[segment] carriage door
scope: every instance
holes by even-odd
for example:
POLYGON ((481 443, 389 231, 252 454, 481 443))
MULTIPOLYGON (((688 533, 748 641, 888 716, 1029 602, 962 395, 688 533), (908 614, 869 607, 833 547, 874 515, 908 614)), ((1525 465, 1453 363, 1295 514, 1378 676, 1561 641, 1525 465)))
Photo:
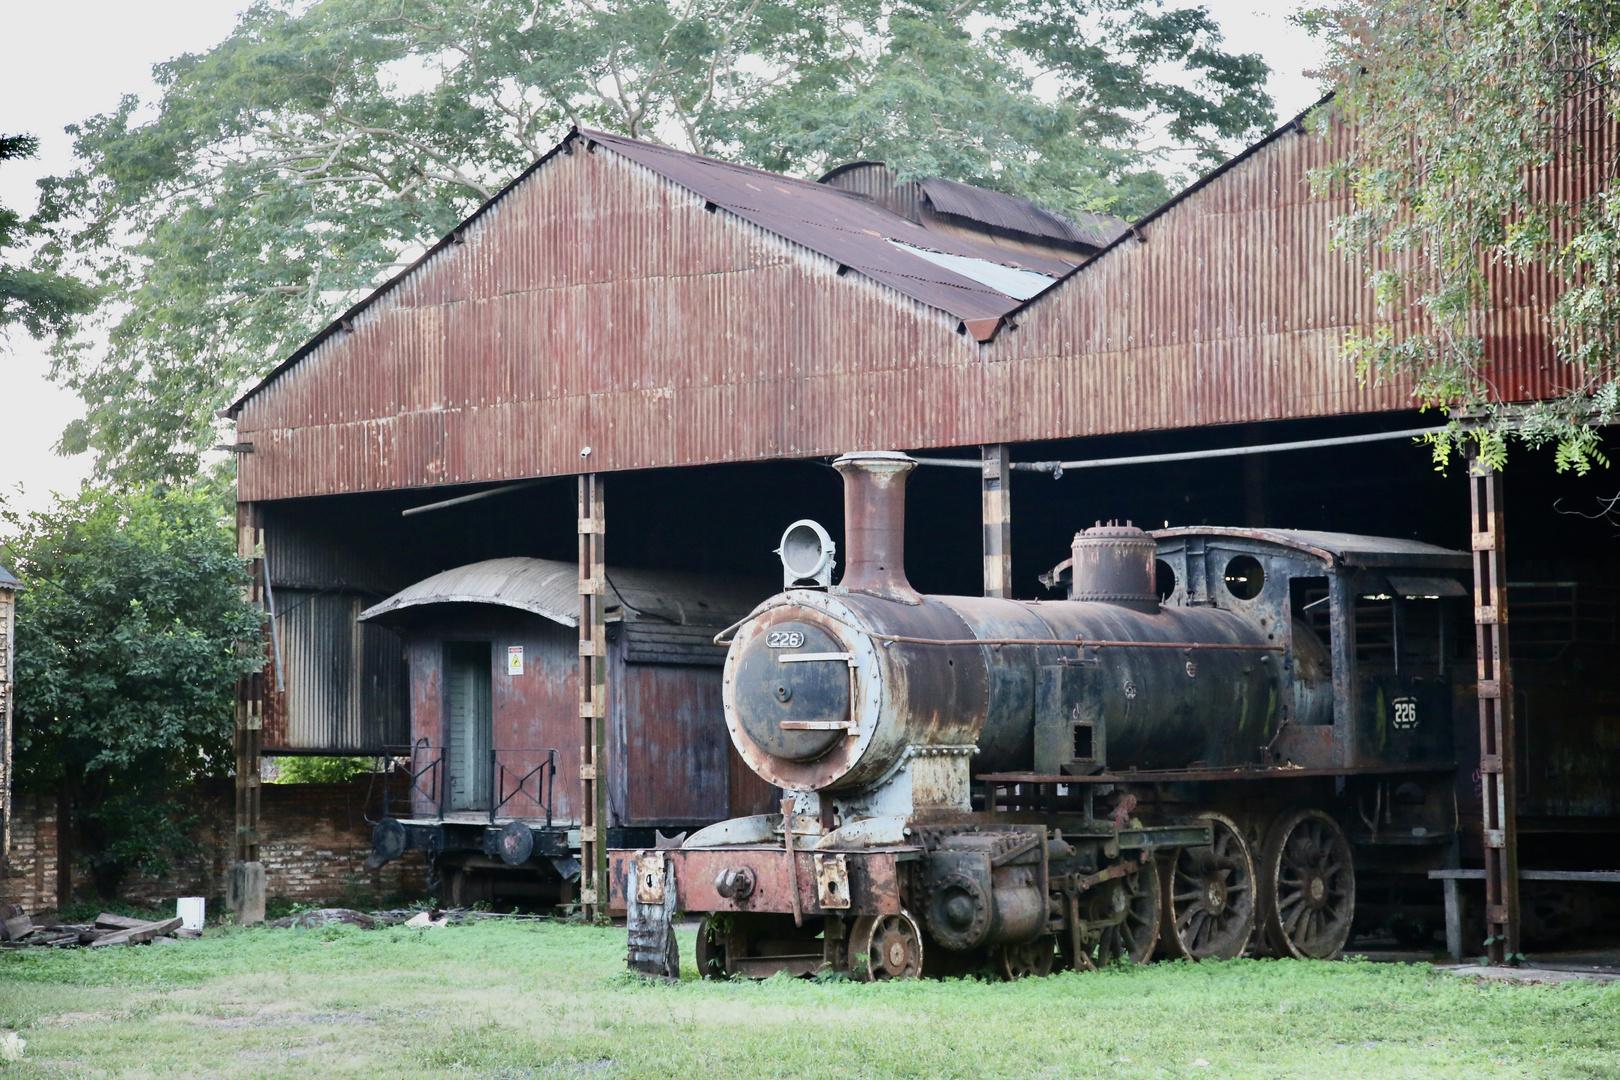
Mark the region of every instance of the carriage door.
POLYGON ((488 811, 490 806, 492 771, 492 695, 491 646, 489 642, 453 642, 446 645, 447 722, 446 745, 448 751, 449 811, 488 811))

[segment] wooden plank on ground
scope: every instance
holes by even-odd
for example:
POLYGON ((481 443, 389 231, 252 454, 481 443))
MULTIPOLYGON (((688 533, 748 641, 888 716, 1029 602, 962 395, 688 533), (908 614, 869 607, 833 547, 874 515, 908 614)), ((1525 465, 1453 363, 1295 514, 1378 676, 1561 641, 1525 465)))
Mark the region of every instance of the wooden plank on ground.
POLYGON ((140 926, 111 933, 92 942, 90 948, 96 948, 106 946, 144 943, 180 928, 184 921, 178 917, 170 919, 142 924, 140 926))
POLYGON ((146 925, 150 920, 120 916, 108 913, 102 913, 95 919, 95 927, 102 929, 117 930, 134 929, 146 925))

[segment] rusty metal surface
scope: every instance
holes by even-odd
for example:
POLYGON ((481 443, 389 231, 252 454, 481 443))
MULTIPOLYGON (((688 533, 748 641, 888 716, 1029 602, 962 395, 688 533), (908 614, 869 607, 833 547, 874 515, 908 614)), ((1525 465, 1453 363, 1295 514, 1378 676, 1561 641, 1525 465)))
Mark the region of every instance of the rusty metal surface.
POLYGON ((1025 199, 943 178, 928 177, 917 182, 936 212, 964 218, 983 225, 1036 237, 1059 240, 1100 248, 1112 242, 1127 231, 1128 223, 1108 215, 1089 213, 1080 215, 1078 221, 1070 221, 1025 199))
MULTIPOLYGON (((1334 160, 1337 139, 1283 130, 1153 216, 1138 239, 1128 236, 1011 315, 1012 333, 982 287, 928 285, 981 297, 985 317, 966 319, 917 298, 909 275, 885 285, 867 273, 837 274, 840 261, 751 218, 741 195, 766 197, 769 175, 686 161, 680 169, 715 172, 738 197, 735 212, 705 212, 712 199, 643 163, 675 172, 676 152, 612 142, 550 156, 405 275, 320 336, 238 406, 238 437, 256 444, 240 463, 240 498, 259 499, 517 479, 576 472, 584 446, 596 471, 837 454, 854 448, 947 447, 1390 410, 1410 405, 1400 380, 1365 387, 1340 352, 1346 332, 1385 325, 1364 284, 1366 268, 1331 250, 1332 221, 1350 205, 1343 192, 1312 195, 1306 174, 1334 160), (995 339, 982 347, 958 329, 964 321, 995 339)), ((1569 378, 1548 357, 1539 310, 1525 292, 1503 292, 1488 319, 1491 375, 1509 398, 1544 397, 1569 378)), ((860 198, 799 181, 782 180, 786 201, 860 198)), ((921 264, 881 238, 826 230, 921 264)), ((1397 320, 1386 324, 1401 334, 1418 325, 1397 320)))
MULTIPOLYGON (((734 813, 728 807, 729 766, 721 697, 721 671, 714 666, 614 663, 610 666, 608 699, 611 713, 609 759, 613 764, 608 784, 613 824, 627 826, 661 826, 667 829, 706 825, 734 813)), ((623 654, 623 642, 613 645, 609 656, 617 661, 623 654)))
MULTIPOLYGON (((794 909, 788 886, 790 872, 785 851, 780 847, 738 847, 718 849, 679 849, 660 852, 674 869, 680 910, 690 912, 768 912, 790 915, 794 909), (751 870, 756 884, 741 900, 722 896, 714 887, 727 871, 751 870)), ((897 914, 902 910, 899 864, 902 859, 915 857, 916 849, 899 849, 876 852, 820 853, 800 850, 793 855, 799 909, 806 918, 826 914, 872 915, 897 914), (848 881, 848 905, 830 909, 821 906, 817 857, 842 853, 848 881)), ((624 883, 632 877, 639 852, 627 849, 610 850, 611 908, 624 908, 624 883)))
POLYGON ((858 194, 913 222, 937 228, 942 220, 982 233, 1010 234, 1048 247, 1088 256, 1114 240, 1127 229, 1127 222, 1107 214, 1085 213, 1072 220, 1043 209, 1022 198, 938 177, 901 182, 895 172, 880 162, 856 161, 834 168, 819 178, 818 183, 858 194))

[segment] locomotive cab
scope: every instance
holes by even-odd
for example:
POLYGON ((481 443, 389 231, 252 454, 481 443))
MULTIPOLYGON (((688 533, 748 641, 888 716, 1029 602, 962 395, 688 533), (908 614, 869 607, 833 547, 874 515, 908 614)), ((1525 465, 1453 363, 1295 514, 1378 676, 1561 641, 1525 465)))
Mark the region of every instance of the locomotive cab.
POLYGON ((1449 760, 1452 752, 1453 662, 1470 568, 1467 554, 1413 541, 1315 531, 1197 527, 1155 531, 1166 606, 1212 606, 1259 622, 1286 645, 1292 709, 1263 761, 1321 768, 1429 765, 1449 760))

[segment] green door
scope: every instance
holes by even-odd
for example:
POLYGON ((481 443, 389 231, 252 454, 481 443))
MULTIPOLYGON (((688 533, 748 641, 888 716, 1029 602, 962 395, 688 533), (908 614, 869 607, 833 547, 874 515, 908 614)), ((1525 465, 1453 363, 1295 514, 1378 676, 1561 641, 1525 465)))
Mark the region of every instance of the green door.
POLYGON ((492 696, 491 645, 487 642, 454 642, 446 645, 447 699, 447 743, 450 787, 448 809, 454 811, 486 811, 490 808, 492 773, 492 696))

